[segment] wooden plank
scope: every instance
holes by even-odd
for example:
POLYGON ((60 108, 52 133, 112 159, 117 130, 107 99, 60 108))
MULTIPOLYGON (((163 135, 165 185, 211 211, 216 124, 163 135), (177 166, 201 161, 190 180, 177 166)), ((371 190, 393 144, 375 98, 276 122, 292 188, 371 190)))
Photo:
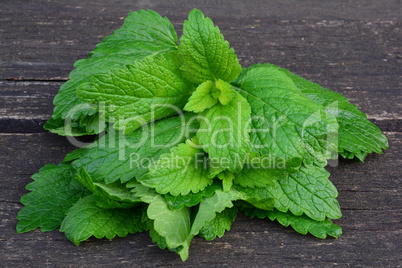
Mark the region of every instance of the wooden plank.
POLYGON ((62 84, 62 82, 48 82, 28 81, 30 82, 14 81, 11 82, 7 81, 0 81, 0 118, 33 119, 47 119, 52 112, 53 108, 53 98, 58 92, 59 88, 62 84))
POLYGON ((278 1, 164 1, 160 0, 140 1, 90 1, 74 0, 33 2, 6 0, 0 6, 0 175, 2 179, 0 186, 0 260, 5 267, 27 266, 166 266, 177 265, 215 267, 226 265, 242 267, 279 266, 326 266, 330 265, 383 266, 398 267, 402 263, 399 255, 401 236, 400 172, 402 147, 401 142, 401 68, 400 1, 300 1, 292 0, 278 1), (66 80, 75 61, 86 56, 102 38, 121 26, 124 18, 131 9, 150 8, 169 18, 181 35, 183 21, 194 6, 201 9, 207 16, 211 17, 235 50, 243 66, 266 61, 279 65, 343 94, 357 104, 381 129, 389 131, 390 149, 383 155, 370 155, 364 164, 341 161, 339 167, 329 167, 331 179, 339 191, 339 199, 344 217, 336 221, 343 229, 344 234, 338 239, 319 240, 309 235, 303 236, 274 222, 247 218, 241 214, 223 238, 208 242, 200 238, 194 239, 190 251, 190 259, 183 264, 176 254, 161 250, 153 244, 146 233, 128 236, 111 241, 91 239, 76 248, 59 232, 40 233, 36 231, 18 235, 15 230, 17 212, 21 208, 20 197, 27 192, 23 187, 31 181, 30 176, 46 163, 59 163, 67 153, 75 148, 62 137, 41 132, 41 126, 52 112, 52 100, 62 82, 66 80))
MULTIPOLYGON (((34 119, 43 121, 48 119, 51 115, 53 110, 53 99, 63 82, 35 81, 0 81, 0 120, 5 119, 26 119, 24 120, 34 119)), ((340 88, 338 83, 346 83, 333 81, 329 82, 327 80, 322 82, 329 85, 330 88, 335 88, 335 91, 340 92, 350 99, 352 103, 358 105, 361 110, 366 113, 370 119, 383 120, 394 120, 398 121, 402 119, 401 110, 402 96, 393 90, 385 91, 380 88, 371 88, 374 86, 379 86, 383 83, 373 81, 371 83, 364 81, 370 89, 369 90, 359 89, 344 89, 340 88), (390 100, 394 101, 396 105, 391 106, 387 104, 391 101, 390 100)), ((396 132, 401 130, 392 130, 396 132)), ((387 128, 383 130, 389 131, 387 128)))
MULTIPOLYGON (((340 3, 326 3, 325 9, 321 8, 319 3, 315 3, 313 8, 302 3, 291 1, 280 8, 280 4, 263 3, 245 6, 240 0, 229 5, 222 4, 213 8, 205 2, 197 5, 214 20, 239 55, 241 61, 244 66, 259 62, 271 62, 287 68, 300 74, 313 74, 328 77, 327 72, 343 77, 345 72, 356 77, 378 75, 398 77, 398 64, 401 60, 397 50, 402 38, 398 33, 398 13, 390 9, 380 12, 369 5, 362 9, 354 3, 350 3, 347 9, 340 3), (353 15, 353 10, 358 8, 359 12, 353 15)), ((60 1, 37 5, 24 5, 15 10, 16 1, 3 5, 0 16, 5 30, 1 32, 1 54, 2 62, 0 75, 4 79, 16 79, 29 80, 66 79, 75 61, 86 56, 103 37, 110 34, 121 25, 128 11, 140 8, 152 8, 171 19, 180 34, 182 22, 194 4, 179 1, 167 4, 161 1, 148 2, 142 5, 125 3, 117 5, 112 2, 72 1, 67 4, 60 1), (13 17, 24 17, 24 20, 13 19, 13 17)), ((388 79, 392 86, 398 80, 388 79)), ((388 5, 392 6, 391 0, 388 5)))
MULTIPOLYGON (((391 1, 383 3, 385 8, 380 11, 372 4, 367 4, 357 12, 353 13, 359 6, 356 2, 348 3, 348 8, 338 3, 322 3, 312 1, 307 5, 294 1, 266 3, 258 3, 246 6, 242 1, 235 1, 228 5, 222 3, 213 7, 207 2, 197 2, 197 6, 215 21, 227 39, 235 49, 243 66, 268 61, 286 68, 324 86, 344 94, 384 130, 389 131, 401 131, 401 119, 400 68, 401 58, 398 47, 401 42, 401 36, 398 32, 399 21, 397 12, 391 8, 396 2, 391 1)), ((42 131, 41 127, 52 111, 52 100, 62 82, 67 79, 75 61, 86 56, 101 39, 119 27, 128 11, 140 8, 152 8, 171 19, 180 35, 182 22, 194 3, 178 1, 167 4, 161 0, 135 4, 128 2, 116 4, 112 2, 75 1, 63 2, 43 2, 37 5, 20 5, 14 1, 7 1, 1 6, 0 17, 4 29, 0 33, 0 80, 0 132, 37 132, 42 131)))
MULTIPOLYGON (((312 2, 314 7, 295 1, 289 1, 281 6, 280 1, 276 3, 260 3, 246 6, 240 1, 231 2, 230 6, 222 3, 212 7, 208 2, 200 2, 197 6, 213 19, 237 52, 244 66, 254 63, 268 61, 289 68, 300 74, 313 74, 325 77, 327 72, 343 77, 342 71, 358 77, 363 76, 382 75, 394 77, 399 75, 398 68, 400 57, 398 48, 402 38, 398 33, 399 13, 389 8, 377 8, 369 4, 363 8, 356 2, 348 3, 347 9, 344 4, 312 2)), ((16 9, 17 2, 11 1, 3 5, 0 16, 5 30, 1 32, 1 56, 2 60, 1 73, 3 79, 66 79, 74 61, 86 57, 90 50, 104 37, 120 26, 128 11, 140 8, 152 8, 171 19, 180 34, 182 21, 186 18, 188 12, 195 4, 188 2, 176 1, 168 4, 162 1, 154 1, 141 4, 131 4, 127 2, 116 5, 113 1, 101 2, 87 1, 51 2, 38 5, 23 5, 16 9), (24 20, 12 19, 24 16, 24 20)), ((387 1, 383 7, 398 5, 394 1, 387 1)), ((392 86, 398 80, 388 79, 392 86)))
MULTIPOLYGON (((0 133, 29 133, 44 132, 43 125, 47 119, 51 117, 53 109, 53 99, 63 82, 35 81, 0 81, 0 133)), ((341 93, 350 99, 351 103, 358 105, 359 108, 369 116, 367 117, 384 131, 395 132, 402 131, 402 117, 401 113, 402 95, 391 91, 384 91, 380 89, 374 90, 350 90, 336 89, 336 91, 341 93), (389 105, 391 101, 396 105, 389 105)), ((337 88, 336 82, 328 87, 337 88)), ((369 85, 380 84, 377 80, 369 85)))
POLYGON ((386 133, 390 142, 390 148, 382 155, 373 154, 369 156, 364 164, 341 160, 339 166, 329 168, 332 181, 339 191, 339 199, 344 217, 336 221, 343 229, 344 234, 338 239, 320 240, 309 235, 303 236, 296 233, 289 228, 283 228, 278 223, 266 220, 250 219, 241 214, 223 238, 208 242, 199 238, 194 239, 190 249, 190 258, 186 263, 182 263, 176 254, 161 250, 153 244, 146 233, 115 239, 111 241, 91 239, 78 247, 73 246, 59 231, 40 233, 38 230, 24 234, 17 234, 15 230, 17 212, 22 207, 19 203, 20 197, 27 192, 23 187, 31 181, 30 176, 46 163, 57 163, 62 160, 66 153, 74 148, 64 138, 47 133, 36 133, 32 134, 0 134, 0 175, 2 179, 0 205, 0 258, 6 266, 24 265, 75 266, 108 266, 112 265, 143 266, 175 265, 202 266, 214 266, 231 265, 240 267, 265 266, 308 266, 341 265, 396 266, 400 265, 400 257, 396 248, 400 247, 401 227, 400 220, 402 215, 401 194, 398 190, 401 186, 400 173, 402 146, 402 133, 386 133))

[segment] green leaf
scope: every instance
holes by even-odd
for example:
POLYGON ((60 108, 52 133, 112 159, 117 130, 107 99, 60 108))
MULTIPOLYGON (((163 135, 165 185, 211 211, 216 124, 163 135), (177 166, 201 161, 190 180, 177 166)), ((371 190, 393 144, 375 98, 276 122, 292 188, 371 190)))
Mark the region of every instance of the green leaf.
POLYGON ((216 91, 216 87, 215 87, 213 82, 209 80, 199 85, 197 88, 192 94, 184 108, 185 111, 190 111, 197 113, 203 112, 206 109, 208 109, 212 107, 217 103, 217 99, 212 96, 215 88, 216 91))
MULTIPOLYGON (((326 107, 328 111, 334 115, 337 119, 339 124, 339 152, 347 151, 354 154, 362 162, 368 153, 376 152, 381 154, 383 149, 388 149, 388 142, 387 138, 376 125, 367 120, 367 115, 358 110, 357 106, 349 103, 349 100, 339 93, 326 89, 295 74, 286 71, 287 75, 291 78, 302 93, 315 102, 326 107)), ((282 68, 281 71, 286 72, 282 68)))
MULTIPOLYGON (((44 129, 51 131, 53 133, 63 136, 80 136, 100 133, 105 130, 106 126, 105 121, 98 113, 93 111, 93 112, 84 115, 84 112, 79 119, 73 119, 69 118, 65 119, 59 118, 51 118, 44 124, 44 129)), ((82 107, 87 105, 85 103, 82 107)), ((78 110, 83 111, 80 109, 76 109, 78 110)))
POLYGON ((328 180, 329 174, 324 168, 316 166, 302 166, 299 171, 295 172, 280 180, 276 186, 269 186, 265 188, 260 188, 261 191, 266 191, 268 195, 272 196, 275 200, 274 206, 280 211, 285 212, 289 210, 298 217, 304 213, 309 217, 315 220, 322 221, 327 217, 331 219, 336 219, 342 216, 339 205, 335 198, 337 197, 338 193, 334 185, 328 180))
POLYGON ((198 205, 201 201, 203 197, 208 197, 212 195, 216 190, 221 189, 221 186, 215 182, 208 186, 203 190, 196 193, 191 193, 191 192, 186 195, 180 195, 174 196, 170 194, 165 194, 164 196, 169 207, 169 208, 174 209, 181 209, 185 206, 188 207, 192 207, 198 205))
POLYGON ((252 117, 250 137, 251 143, 255 150, 258 150, 262 155, 271 154, 281 158, 303 157, 306 164, 314 163, 321 166, 326 166, 326 159, 334 157, 332 152, 337 151, 336 139, 338 126, 335 117, 326 112, 323 106, 317 104, 306 97, 302 94, 287 75, 275 68, 263 67, 249 69, 244 72, 233 84, 240 87, 240 92, 247 100, 251 107, 251 115, 252 117))
POLYGON ((148 208, 147 213, 149 219, 154 220, 154 225, 153 227, 156 232, 165 239, 166 245, 169 249, 180 248, 179 253, 183 261, 188 258, 188 251, 190 243, 191 238, 189 239, 191 225, 190 220, 190 212, 189 208, 185 207, 181 209, 173 210, 169 209, 168 205, 162 196, 157 195, 150 204, 148 208))
POLYGON ((285 159, 272 157, 271 155, 260 156, 250 156, 245 165, 242 171, 237 174, 235 174, 234 183, 246 187, 254 188, 255 187, 265 187, 269 185, 277 185, 276 181, 285 177, 289 174, 297 171, 301 164, 302 159, 297 157, 290 159, 286 161, 285 159))
POLYGON ((92 82, 83 84, 78 88, 77 93, 80 98, 87 102, 94 102, 105 105, 104 111, 108 122, 115 122, 115 128, 119 129, 123 129, 125 133, 129 133, 133 130, 144 124, 169 115, 180 113, 179 109, 183 108, 192 91, 194 90, 193 85, 182 78, 178 67, 177 52, 170 52, 159 56, 151 57, 147 57, 141 61, 136 61, 135 64, 126 65, 124 69, 113 69, 107 74, 97 74, 92 77, 92 82))
POLYGON ((24 206, 18 213, 17 218, 19 221, 17 225, 17 233, 23 233, 38 228, 43 232, 54 230, 59 227, 68 209, 82 197, 89 193, 83 185, 75 179, 75 170, 68 164, 62 164, 58 166, 53 164, 47 164, 37 173, 32 176, 33 182, 29 183, 25 188, 31 192, 23 196, 20 201, 24 206))
POLYGON ((335 224, 329 219, 325 219, 322 221, 318 221, 310 218, 305 215, 297 216, 289 212, 284 213, 277 210, 269 211, 263 210, 243 207, 242 209, 245 214, 250 217, 254 217, 256 216, 262 219, 267 217, 272 221, 276 220, 282 225, 286 227, 290 225, 293 229, 299 233, 304 234, 309 233, 319 238, 324 239, 329 235, 333 237, 338 238, 342 234, 342 230, 339 226, 335 224))
MULTIPOLYGON (((356 162, 363 162, 365 158, 368 154, 367 152, 363 152, 363 151, 352 153, 345 150, 341 152, 338 153, 344 158, 347 159, 354 159, 358 161, 356 162)), ((342 148, 339 149, 342 150, 342 148)))
POLYGON ((210 18, 205 18, 203 14, 200 10, 194 9, 189 13, 188 21, 183 22, 183 34, 180 40, 179 52, 180 52, 183 74, 188 80, 198 84, 202 83, 207 80, 213 81, 220 79, 229 82, 235 79, 239 74, 241 70, 241 66, 233 49, 230 49, 229 43, 225 41, 218 27, 214 27, 213 23, 210 18))
POLYGON ((166 239, 160 235, 159 234, 154 228, 153 225, 153 221, 150 221, 152 225, 149 232, 150 236, 152 240, 152 242, 157 243, 157 244, 161 250, 162 248, 163 250, 167 248, 166 239))
POLYGON ((262 188, 246 188, 239 186, 233 187, 238 191, 243 193, 247 196, 244 200, 260 209, 270 210, 274 207, 282 212, 286 212, 290 210, 293 214, 299 216, 304 213, 309 217, 315 220, 321 221, 326 218, 335 219, 342 217, 339 205, 335 198, 339 195, 333 184, 328 180, 329 174, 324 168, 316 166, 302 166, 298 171, 287 176, 277 181, 277 185, 273 186, 269 186, 262 188))
POLYGON ((231 226, 231 224, 235 219, 237 215, 238 210, 236 206, 231 208, 227 208, 221 212, 216 214, 215 218, 205 223, 204 227, 200 230, 199 235, 199 236, 204 238, 207 240, 212 240, 216 237, 217 237, 221 238, 224 234, 226 230, 229 231, 231 226))
MULTIPOLYGON (((191 225, 190 213, 190 208, 184 207, 181 209, 170 209, 167 203, 163 197, 159 195, 155 196, 148 208, 147 214, 149 219, 154 220, 154 225, 153 227, 158 234, 165 238, 166 244, 169 249, 179 253, 183 261, 188 258, 188 249, 192 238, 199 233, 206 223, 212 220, 216 217, 216 214, 221 212, 226 208, 234 207, 232 201, 243 197, 243 194, 235 190, 231 190, 228 192, 223 192, 217 189, 211 197, 203 197, 197 212, 191 225)), ((194 208, 191 213, 195 213, 194 208)), ((156 240, 161 238, 155 237, 156 240)))
POLYGON ((227 105, 218 104, 202 113, 201 116, 200 128, 197 133, 197 137, 205 150, 208 154, 213 169, 217 169, 216 174, 220 171, 226 169, 232 172, 237 173, 241 171, 245 159, 250 150, 250 140, 247 125, 250 118, 251 109, 249 104, 240 94, 236 94, 236 97, 227 105))
POLYGON ((218 98, 222 105, 228 105, 237 95, 236 91, 232 87, 231 85, 227 83, 220 79, 218 79, 215 83, 209 80, 199 85, 190 98, 189 98, 188 102, 184 108, 185 111, 191 111, 196 113, 200 113, 207 109, 211 108, 218 103, 218 98))
POLYGON ((155 12, 150 10, 148 11, 140 10, 137 12, 131 12, 125 20, 124 24, 120 29, 115 31, 112 35, 108 36, 89 54, 88 58, 77 61, 75 64, 76 69, 71 72, 68 81, 61 86, 60 91, 54 100, 55 107, 52 120, 57 120, 58 123, 56 127, 53 121, 48 122, 44 127, 53 132, 61 134, 66 134, 59 128, 64 126, 61 119, 72 118, 74 124, 79 125, 73 128, 73 134, 83 135, 87 130, 89 134, 100 133, 100 129, 97 130, 92 127, 88 129, 84 126, 80 126, 83 120, 87 120, 86 117, 96 118, 98 116, 89 114, 95 112, 94 109, 81 109, 74 113, 69 115, 71 110, 84 104, 82 100, 77 97, 76 90, 80 85, 91 81, 91 76, 107 72, 111 69, 124 67, 124 65, 131 64, 136 60, 142 59, 149 55, 154 55, 178 49, 177 48, 177 36, 173 26, 167 18, 163 18, 155 12))
POLYGON ((108 201, 103 197, 95 195, 91 195, 79 200, 73 207, 71 207, 62 223, 60 231, 65 233, 66 237, 77 246, 82 242, 93 236, 99 239, 105 237, 108 239, 112 239, 117 235, 120 237, 125 237, 129 233, 133 234, 147 230, 146 224, 141 221, 142 215, 141 208, 140 206, 127 208, 126 206, 114 201, 108 201))
POLYGON ((298 232, 302 234, 306 234, 308 232, 315 236, 319 238, 324 239, 329 235, 338 238, 342 233, 341 228, 337 225, 332 223, 331 219, 326 219, 323 221, 317 221, 310 218, 305 215, 296 216, 289 212, 285 213, 276 210, 274 211, 267 212, 270 220, 277 220, 281 224, 286 227, 290 226, 298 232))
POLYGON ((84 168, 81 168, 76 176, 79 181, 89 190, 96 195, 113 200, 117 201, 128 202, 140 202, 140 199, 133 197, 130 190, 123 184, 119 182, 116 182, 108 184, 101 182, 93 182, 92 178, 87 173, 84 168))
MULTIPOLYGON (((87 149, 88 148, 83 147, 75 150, 68 153, 67 154, 63 160, 62 164, 63 163, 71 163, 75 160, 79 159, 80 157, 84 155, 84 154, 87 149)), ((87 146, 89 147, 93 146, 91 145, 87 146)))
POLYGON ((166 194, 164 195, 167 203, 170 209, 181 209, 184 207, 191 207, 196 205, 200 203, 202 199, 204 191, 209 187, 209 186, 203 190, 196 193, 191 193, 191 192, 186 195, 179 195, 175 196, 170 194, 166 194))
POLYGON ((327 111, 335 116, 339 125, 339 153, 347 159, 351 159, 355 156, 362 162, 367 154, 373 152, 382 153, 382 150, 388 148, 388 142, 386 137, 377 126, 367 120, 367 116, 359 110, 357 106, 349 103, 349 100, 341 94, 328 89, 324 88, 319 85, 290 72, 290 71, 268 63, 262 65, 260 64, 250 66, 249 68, 258 68, 262 66, 271 67, 279 70, 291 78, 298 89, 310 99, 315 102, 326 107, 327 111))
MULTIPOLYGON (((222 180, 223 191, 226 192, 230 190, 233 184, 234 178, 235 180, 235 175, 231 172, 227 170, 225 170, 217 175, 217 177, 221 180, 222 180)), ((238 175, 237 173, 236 175, 238 175)))
POLYGON ((227 83, 220 79, 219 78, 216 82, 216 87, 219 91, 218 99, 222 105, 228 105, 232 100, 236 98, 237 95, 235 90, 233 89, 231 85, 227 83))
POLYGON ((208 167, 203 164, 206 155, 194 142, 187 140, 186 142, 172 148, 170 153, 161 155, 160 158, 149 167, 149 172, 139 180, 143 185, 155 189, 158 193, 163 194, 169 193, 174 196, 181 195, 185 195, 191 192, 196 193, 203 190, 212 183, 212 178, 208 178, 208 167))
POLYGON ((271 193, 265 188, 246 188, 238 185, 234 185, 233 188, 244 195, 241 199, 241 200, 246 202, 237 201, 240 203, 244 206, 249 207, 255 207, 264 210, 272 210, 274 207, 275 201, 271 193))
POLYGON ((193 223, 191 227, 191 232, 190 232, 192 236, 197 235, 207 222, 211 221, 215 218, 217 213, 221 213, 225 208, 229 208, 233 207, 233 201, 245 198, 244 194, 236 190, 232 189, 224 193, 222 190, 216 190, 212 196, 208 197, 204 197, 200 203, 198 211, 194 219, 193 223))
POLYGON ((138 198, 143 202, 149 204, 152 202, 155 197, 159 195, 155 190, 147 187, 138 182, 138 181, 134 179, 129 182, 126 185, 127 188, 130 188, 134 198, 138 198))
POLYGON ((146 223, 147 229, 149 229, 149 234, 152 240, 152 242, 157 243, 158 247, 164 250, 167 248, 171 251, 178 253, 181 251, 182 247, 180 246, 177 248, 168 248, 165 237, 161 236, 154 228, 154 221, 148 218, 147 214, 147 210, 144 210, 143 213, 142 217, 142 221, 146 223))
POLYGON ((123 135, 118 132, 112 131, 88 147, 69 154, 67 160, 74 160, 73 165, 77 170, 84 168, 95 182, 104 182, 108 184, 119 180, 126 182, 135 177, 139 179, 147 172, 150 164, 158 159, 160 155, 168 152, 174 146, 188 138, 192 130, 198 129, 198 123, 193 114, 187 113, 182 116, 176 116, 159 120, 156 122, 142 127, 127 135, 123 135))

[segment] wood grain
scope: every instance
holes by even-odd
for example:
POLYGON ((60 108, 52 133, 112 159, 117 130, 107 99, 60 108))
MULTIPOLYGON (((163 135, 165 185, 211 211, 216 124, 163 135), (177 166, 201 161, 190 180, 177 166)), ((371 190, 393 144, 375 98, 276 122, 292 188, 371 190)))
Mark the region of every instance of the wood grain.
MULTIPOLYGON (((402 42, 397 13, 391 9, 374 12, 374 6, 368 5, 361 9, 355 2, 318 4, 313 1, 310 6, 292 1, 286 1, 281 4, 274 2, 272 6, 257 2, 246 7, 239 0, 226 7, 223 2, 215 7, 208 1, 196 5, 214 20, 237 53, 241 63, 245 67, 257 63, 270 62, 290 70, 304 77, 343 94, 388 131, 400 131, 402 100, 400 92, 401 76, 401 52, 399 46, 402 42), (358 10, 354 16, 350 10, 358 10)), ((66 81, 75 61, 85 57, 102 38, 121 26, 128 11, 140 8, 151 8, 169 17, 180 35, 182 30, 182 22, 195 4, 178 0, 168 4, 162 1, 148 1, 136 4, 124 1, 94 3, 90 1, 50 2, 26 5, 16 8, 16 2, 7 1, 0 9, 0 20, 4 28, 0 33, 0 93, 0 118, 3 132, 11 132, 15 128, 22 132, 24 124, 23 119, 28 119, 25 129, 32 128, 39 132, 45 119, 50 117, 52 109, 52 100, 62 82, 66 81)), ((392 1, 381 5, 392 6, 392 1)))
POLYGON ((115 239, 111 241, 91 239, 77 248, 57 231, 42 234, 38 230, 24 234, 17 234, 15 230, 17 212, 22 207, 19 203, 20 196, 25 193, 24 186, 31 181, 30 176, 46 163, 58 163, 73 147, 61 137, 46 133, 33 133, 31 134, 0 134, 1 165, 2 193, 0 204, 0 256, 3 264, 14 265, 30 264, 101 266, 125 265, 132 266, 162 266, 166 265, 211 266, 231 265, 240 267, 263 266, 297 266, 301 265, 314 266, 336 265, 395 266, 400 263, 400 257, 397 252, 400 247, 402 210, 400 189, 401 185, 399 168, 401 164, 400 156, 402 152, 401 133, 386 133, 390 141, 390 149, 382 155, 370 155, 364 164, 341 160, 340 166, 328 168, 332 174, 330 178, 339 191, 339 200, 344 216, 335 222, 343 228, 343 235, 338 239, 320 240, 309 235, 303 236, 274 222, 267 220, 250 219, 241 214, 223 238, 208 242, 199 238, 194 239, 190 249, 190 258, 184 265, 177 255, 160 249, 154 245, 146 233, 115 239))
MULTIPOLYGON (((0 81, 0 133, 21 133, 44 132, 42 126, 51 115, 53 110, 53 99, 62 83, 63 82, 37 81, 0 81)), ((400 114, 402 99, 401 95, 397 92, 380 90, 357 90, 359 89, 350 90, 338 89, 336 91, 341 93, 350 99, 350 102, 358 106, 363 112, 367 113, 369 119, 379 126, 384 131, 402 131, 402 119, 400 114), (391 99, 396 105, 388 105, 391 99)), ((336 82, 333 82, 333 88, 337 87, 336 82)), ((372 87, 376 83, 370 83, 372 87)), ((319 82, 317 78, 313 81, 319 82)))
POLYGON ((85 0, 61 1, 25 1, 3 0, 0 7, 0 264, 5 267, 35 266, 109 267, 114 266, 147 267, 151 266, 250 267, 342 266, 401 267, 401 233, 401 137, 401 51, 402 37, 401 32, 400 1, 320 1, 316 0, 256 1, 135 1, 121 0, 105 1, 85 0), (176 254, 161 250, 153 244, 146 233, 138 234, 110 241, 91 239, 77 248, 59 232, 40 233, 38 230, 24 234, 17 234, 15 230, 17 212, 21 207, 19 200, 26 192, 25 185, 31 181, 30 176, 46 163, 58 163, 74 147, 64 138, 43 131, 42 125, 52 112, 52 101, 62 83, 66 81, 75 61, 85 57, 103 38, 122 25, 124 17, 132 10, 151 8, 172 21, 179 35, 182 31, 182 23, 191 9, 197 7, 214 21, 236 52, 243 66, 264 62, 271 62, 345 95, 387 134, 391 147, 382 155, 369 155, 364 164, 341 160, 338 167, 329 167, 332 181, 339 190, 339 199, 344 217, 336 221, 343 229, 343 235, 338 239, 320 240, 309 235, 303 236, 274 222, 248 218, 241 214, 223 238, 208 242, 198 237, 191 244, 189 261, 182 263, 176 254))

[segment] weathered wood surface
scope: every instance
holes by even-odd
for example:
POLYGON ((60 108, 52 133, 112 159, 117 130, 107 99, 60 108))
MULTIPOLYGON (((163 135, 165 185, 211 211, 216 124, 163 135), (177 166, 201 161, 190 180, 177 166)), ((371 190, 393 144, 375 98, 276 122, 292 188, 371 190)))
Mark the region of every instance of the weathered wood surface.
POLYGON ((401 266, 401 169, 401 64, 400 1, 394 1, 247 1, 83 1, 14 1, 1 1, 0 10, 0 255, 0 263, 6 267, 23 266, 169 266, 174 265, 197 266, 325 266, 330 265, 389 266, 394 267, 401 266), (111 241, 91 239, 76 248, 58 231, 43 233, 36 231, 18 235, 15 230, 17 212, 22 207, 18 200, 26 192, 25 185, 31 181, 30 176, 46 163, 59 163, 66 153, 74 149, 64 138, 43 131, 40 126, 51 115, 53 98, 61 84, 67 79, 75 61, 86 56, 101 39, 119 27, 129 11, 141 8, 151 8, 170 19, 180 35, 182 22, 193 7, 201 8, 207 16, 211 17, 235 50, 243 66, 267 61, 281 66, 345 95, 385 131, 390 141, 390 149, 383 155, 370 155, 364 165, 342 160, 339 166, 330 168, 331 179, 339 191, 339 199, 344 217, 336 221, 343 229, 343 235, 338 239, 319 240, 309 235, 303 236, 274 222, 247 218, 241 214, 223 238, 208 242, 197 237, 191 245, 189 261, 182 263, 176 254, 161 250, 153 244, 146 233, 128 236, 111 241))

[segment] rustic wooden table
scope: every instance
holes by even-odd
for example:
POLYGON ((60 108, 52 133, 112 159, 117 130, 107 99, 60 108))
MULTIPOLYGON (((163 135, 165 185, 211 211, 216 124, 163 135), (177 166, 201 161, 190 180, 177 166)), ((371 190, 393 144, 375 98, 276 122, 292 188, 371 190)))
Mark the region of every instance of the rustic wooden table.
POLYGON ((224 1, 94 1, 32 1, 2 0, 0 8, 0 266, 166 266, 176 265, 201 266, 321 266, 334 265, 389 266, 394 267, 401 266, 401 149, 401 48, 402 42, 400 1, 224 1), (215 22, 236 52, 243 66, 266 61, 276 64, 343 94, 360 107, 387 135, 391 147, 382 155, 369 155, 364 164, 342 161, 339 166, 330 168, 331 179, 339 191, 339 200, 344 216, 335 222, 343 228, 343 235, 338 239, 319 240, 310 235, 303 236, 274 222, 247 218, 241 214, 223 238, 208 242, 200 238, 193 239, 188 262, 183 263, 176 254, 160 250, 145 233, 133 235, 111 241, 91 239, 77 248, 58 231, 42 233, 37 230, 26 234, 16 234, 16 213, 21 208, 20 197, 27 192, 23 187, 31 181, 30 176, 46 163, 59 163, 66 153, 74 149, 65 138, 43 131, 42 126, 52 112, 52 100, 61 84, 66 81, 75 61, 86 56, 103 37, 120 27, 129 11, 150 8, 169 18, 181 35, 183 21, 191 9, 196 7, 200 9, 215 22))

